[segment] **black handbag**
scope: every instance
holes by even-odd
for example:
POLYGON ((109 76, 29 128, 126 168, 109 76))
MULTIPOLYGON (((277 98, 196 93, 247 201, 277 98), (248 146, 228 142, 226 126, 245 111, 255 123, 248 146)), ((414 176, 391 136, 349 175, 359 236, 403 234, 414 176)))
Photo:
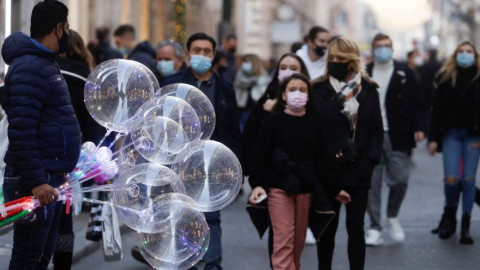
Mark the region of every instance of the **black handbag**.
POLYGON ((354 161, 356 156, 357 156, 357 152, 356 147, 354 141, 350 138, 346 138, 330 146, 327 151, 328 158, 328 162, 331 167, 338 167, 349 163, 354 161))
POLYGON ((337 168, 349 163, 354 162, 358 154, 356 146, 354 142, 356 134, 356 127, 357 119, 354 115, 353 119, 349 119, 353 130, 352 138, 348 137, 340 141, 333 144, 327 149, 327 153, 328 157, 327 159, 330 167, 337 167, 337 168))

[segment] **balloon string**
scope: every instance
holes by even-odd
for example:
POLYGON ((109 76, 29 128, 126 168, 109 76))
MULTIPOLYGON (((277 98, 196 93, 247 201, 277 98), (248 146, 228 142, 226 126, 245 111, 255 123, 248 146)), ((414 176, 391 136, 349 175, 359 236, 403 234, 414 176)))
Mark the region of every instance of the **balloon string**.
POLYGON ((105 205, 109 205, 113 207, 128 211, 131 213, 142 213, 142 211, 140 211, 130 208, 122 206, 117 205, 111 202, 108 202, 100 200, 87 198, 82 198, 82 201, 87 202, 99 204, 105 205))

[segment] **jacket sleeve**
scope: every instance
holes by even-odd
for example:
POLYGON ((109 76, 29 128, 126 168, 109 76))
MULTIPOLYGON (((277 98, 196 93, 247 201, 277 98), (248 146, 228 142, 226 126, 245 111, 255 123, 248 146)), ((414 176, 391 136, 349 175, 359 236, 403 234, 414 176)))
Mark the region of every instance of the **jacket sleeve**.
POLYGON ((430 122, 429 135, 428 142, 434 142, 441 143, 442 139, 442 132, 441 127, 442 125, 441 120, 442 113, 444 109, 443 99, 445 88, 449 83, 449 81, 443 83, 437 87, 436 92, 434 96, 433 108, 430 122))
POLYGON ((266 170, 268 166, 268 158, 271 152, 271 134, 272 134, 270 125, 267 122, 261 129, 257 136, 250 153, 251 164, 249 182, 253 190, 256 187, 260 186, 266 190, 268 189, 268 183, 266 170))
POLYGON ((9 84, 7 96, 8 117, 9 125, 8 131, 9 143, 9 151, 15 161, 15 165, 20 173, 20 184, 27 192, 37 186, 48 182, 42 165, 41 156, 37 139, 41 113, 43 105, 46 101, 49 88, 49 81, 54 78, 45 78, 38 67, 28 67, 29 63, 27 64, 18 66, 9 79, 9 84))
POLYGON ((413 107, 414 126, 413 127, 415 132, 419 131, 426 132, 427 128, 427 119, 428 109, 425 100, 423 90, 420 85, 413 72, 411 69, 407 68, 407 80, 409 81, 410 99, 411 106, 413 107))
POLYGON ((382 150, 383 140, 384 133, 380 107, 379 96, 377 89, 372 89, 371 93, 371 98, 372 102, 370 103, 372 107, 371 110, 372 114, 370 123, 369 121, 368 134, 368 139, 366 156, 372 161, 373 165, 379 164, 382 150))

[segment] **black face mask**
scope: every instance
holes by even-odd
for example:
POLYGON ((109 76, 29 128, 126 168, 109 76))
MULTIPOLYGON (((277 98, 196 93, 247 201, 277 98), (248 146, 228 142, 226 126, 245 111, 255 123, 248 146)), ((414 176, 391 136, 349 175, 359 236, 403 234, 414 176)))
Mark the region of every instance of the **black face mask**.
POLYGON ((58 54, 66 53, 67 55, 68 56, 70 52, 70 39, 68 34, 63 29, 63 34, 61 38, 59 40, 59 47, 58 54))
POLYGON ((325 55, 327 48, 326 46, 320 46, 322 47, 317 46, 314 50, 317 55, 321 57, 325 55))
POLYGON ((329 61, 327 65, 327 67, 329 75, 330 75, 340 81, 342 81, 346 78, 350 71, 349 70, 348 65, 349 67, 349 62, 343 63, 337 62, 333 62, 329 61))
POLYGON ((230 48, 229 51, 232 55, 233 54, 236 52, 236 47, 232 47, 234 48, 230 48))
POLYGON ((224 73, 226 71, 227 67, 225 66, 218 66, 217 72, 218 71, 217 73, 220 74, 224 73))

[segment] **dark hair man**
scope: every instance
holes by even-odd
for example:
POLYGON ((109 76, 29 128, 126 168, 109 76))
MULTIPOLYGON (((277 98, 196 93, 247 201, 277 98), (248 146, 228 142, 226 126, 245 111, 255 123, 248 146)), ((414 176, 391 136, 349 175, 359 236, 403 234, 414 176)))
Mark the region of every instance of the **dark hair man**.
POLYGON ((296 54, 301 57, 305 64, 309 73, 311 78, 314 79, 323 75, 324 75, 325 71, 326 64, 327 46, 330 39, 330 35, 328 30, 320 26, 313 26, 310 30, 307 36, 307 42, 300 49, 296 51, 296 54))
MULTIPOLYGON (((160 84, 162 86, 174 83, 186 83, 194 86, 200 89, 209 99, 215 109, 217 119, 214 131, 211 139, 221 142, 231 149, 238 156, 240 144, 240 136, 237 107, 234 90, 231 85, 211 70, 212 62, 215 55, 216 42, 213 38, 203 33, 196 33, 189 37, 187 44, 187 51, 186 55, 187 59, 190 64, 189 68, 182 72, 167 78, 160 84)), ((222 256, 221 241, 220 211, 205 213, 206 219, 210 229, 210 241, 207 253, 204 255, 205 269, 214 270, 218 270, 222 269, 220 265, 222 256)))
POLYGON ((227 67, 221 74, 217 74, 219 75, 225 80, 231 84, 233 84, 234 79, 236 74, 236 56, 237 42, 237 38, 235 34, 230 34, 225 37, 223 41, 221 51, 226 54, 227 63, 227 67))
POLYGON ((128 25, 121 25, 115 30, 114 35, 115 44, 119 50, 122 55, 127 58, 138 62, 146 66, 153 72, 155 71, 155 62, 156 52, 152 45, 147 41, 137 43, 135 31, 134 26, 126 24, 128 25))
POLYGON ((366 235, 366 244, 375 246, 383 244, 381 232, 381 191, 384 179, 390 190, 388 200, 387 215, 390 235, 394 241, 402 242, 405 238, 405 234, 400 224, 398 217, 401 205, 406 194, 409 175, 410 155, 411 149, 415 147, 416 143, 424 139, 426 126, 426 111, 420 90, 419 84, 412 70, 404 64, 393 60, 393 46, 392 41, 388 35, 380 33, 375 36, 372 42, 372 53, 375 60, 367 66, 367 72, 379 85, 378 89, 384 133, 384 137, 381 162, 373 171, 371 187, 368 198, 368 211, 371 221, 370 229, 366 235), (387 178, 382 175, 385 169, 387 178))
POLYGON ((118 59, 123 57, 121 53, 111 47, 110 42, 110 35, 111 33, 109 28, 107 27, 100 27, 96 29, 96 35, 98 42, 98 46, 97 51, 94 56, 96 64, 99 64, 105 61, 113 59, 118 59))
POLYGON ((80 128, 70 100, 66 83, 55 60, 55 55, 69 50, 69 39, 68 8, 60 2, 51 0, 38 3, 32 10, 30 36, 17 32, 7 38, 2 48, 2 56, 10 67, 6 76, 4 89, 1 93, 1 102, 9 121, 8 133, 9 145, 4 160, 6 164, 3 187, 5 201, 11 201, 25 196, 34 195, 42 207, 38 207, 34 212, 35 219, 17 221, 14 225, 13 246, 9 269, 46 269, 53 253, 62 207, 62 202, 56 202, 59 193, 54 189, 65 182, 65 174, 73 170, 79 157, 81 138, 80 128))

